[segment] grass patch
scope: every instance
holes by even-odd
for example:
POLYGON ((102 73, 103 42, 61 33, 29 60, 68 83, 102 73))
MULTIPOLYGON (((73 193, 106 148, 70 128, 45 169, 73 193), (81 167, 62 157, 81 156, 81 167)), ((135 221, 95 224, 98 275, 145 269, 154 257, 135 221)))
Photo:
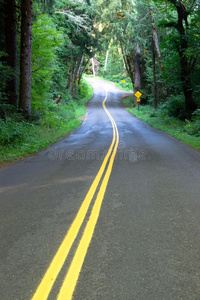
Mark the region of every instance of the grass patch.
POLYGON ((76 100, 67 105, 59 106, 55 104, 48 104, 44 110, 31 121, 26 121, 16 112, 8 112, 5 120, 0 119, 0 166, 5 166, 8 162, 12 162, 28 156, 45 148, 56 142, 78 128, 83 122, 79 119, 85 116, 87 102, 93 97, 93 89, 87 82, 83 80, 76 100))
POLYGON ((140 106, 139 112, 137 107, 133 107, 132 102, 131 104, 132 98, 128 97, 122 100, 122 104, 126 109, 130 113, 136 117, 144 121, 149 125, 156 129, 161 130, 165 132, 171 136, 187 144, 198 151, 200 151, 200 126, 199 119, 193 119, 193 121, 187 121, 189 120, 182 121, 178 119, 173 117, 169 117, 167 110, 165 108, 161 107, 156 110, 151 106, 148 105, 144 106, 140 106))

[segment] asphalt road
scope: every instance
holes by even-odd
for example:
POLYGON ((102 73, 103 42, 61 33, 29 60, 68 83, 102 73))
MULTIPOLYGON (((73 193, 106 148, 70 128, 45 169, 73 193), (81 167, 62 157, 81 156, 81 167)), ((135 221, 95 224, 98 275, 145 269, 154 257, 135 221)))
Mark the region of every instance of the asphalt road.
POLYGON ((200 154, 186 145, 159 131, 155 130, 127 113, 120 105, 120 98, 125 95, 110 84, 91 79, 95 93, 93 98, 88 105, 86 118, 81 127, 72 134, 45 150, 18 163, 0 170, 0 200, 1 204, 0 217, 1 264, 0 281, 0 300, 56 300, 70 299, 72 294, 74 300, 107 300, 116 299, 120 300, 149 299, 200 299, 200 154))

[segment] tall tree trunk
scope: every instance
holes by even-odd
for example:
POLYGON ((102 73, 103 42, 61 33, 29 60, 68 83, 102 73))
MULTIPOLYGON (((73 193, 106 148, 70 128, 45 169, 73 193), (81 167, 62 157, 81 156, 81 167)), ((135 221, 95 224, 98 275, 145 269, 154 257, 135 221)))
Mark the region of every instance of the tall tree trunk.
MULTIPOLYGON (((160 71, 162 75, 164 71, 164 69, 163 62, 161 53, 160 48, 158 36, 156 26, 152 13, 152 9, 153 8, 149 7, 149 12, 151 20, 151 24, 153 33, 153 39, 155 47, 156 52, 157 54, 159 65, 160 71)), ((163 96, 165 100, 166 102, 167 100, 167 91, 164 83, 162 83, 163 92, 163 96)))
POLYGON ((79 85, 80 84, 79 77, 81 73, 81 68, 82 68, 85 56, 84 53, 81 57, 81 59, 78 69, 76 77, 76 81, 78 84, 79 85))
POLYGON ((126 70, 131 80, 133 88, 133 92, 134 90, 134 66, 133 62, 134 58, 134 54, 132 52, 131 55, 129 55, 126 53, 125 52, 121 41, 120 44, 122 52, 124 63, 126 70))
POLYGON ((78 82, 78 86, 80 84, 82 76, 86 68, 90 61, 90 58, 89 58, 86 63, 79 75, 78 82))
POLYGON ((131 74, 128 64, 127 58, 125 53, 124 52, 123 46, 121 42, 121 47, 123 58, 124 64, 127 72, 130 78, 131 78, 131 74))
POLYGON ((20 89, 19 104, 19 108, 23 110, 24 115, 29 116, 30 116, 31 112, 31 63, 32 41, 32 4, 33 4, 32 0, 22 0, 21 3, 21 11, 22 15, 21 28, 21 42, 20 65, 20 89))
POLYGON ((95 71, 94 58, 92 56, 91 62, 92 60, 92 65, 93 75, 95 78, 95 71))
POLYGON ((180 46, 181 48, 179 51, 180 58, 181 74, 181 78, 183 91, 185 99, 185 107, 186 117, 190 119, 193 111, 194 112, 197 108, 197 105, 193 97, 193 90, 191 80, 191 73, 189 70, 188 58, 187 57, 185 53, 185 45, 185 41, 182 41, 180 46))
POLYGON ((152 8, 149 8, 149 11, 151 19, 151 23, 153 34, 153 39, 157 55, 159 64, 159 67, 162 74, 164 70, 162 57, 161 54, 159 42, 156 26, 152 13, 152 8))
POLYGON ((70 74, 68 82, 68 88, 71 95, 72 93, 73 86, 72 88, 73 84, 73 63, 71 63, 69 71, 70 74))
POLYGON ((76 68, 74 72, 73 81, 74 84, 76 84, 79 77, 79 73, 80 74, 84 59, 85 55, 84 54, 82 55, 81 56, 77 61, 76 64, 76 68))
MULTIPOLYGON (((134 65, 135 73, 134 80, 135 78, 134 83, 134 95, 139 89, 140 91, 141 85, 141 76, 140 59, 140 51, 139 42, 135 42, 135 46, 134 59, 134 65)), ((135 96, 135 104, 137 104, 137 99, 135 96)))
POLYGON ((134 53, 131 53, 131 55, 127 54, 125 56, 128 70, 126 71, 128 72, 131 79, 132 84, 133 88, 133 92, 134 91, 135 81, 134 64, 134 53))
POLYGON ((6 86, 6 93, 8 98, 8 103, 17 107, 18 105, 18 65, 17 44, 17 28, 16 11, 15 0, 5 0, 4 4, 5 12, 5 27, 6 49, 6 54, 7 52, 6 61, 7 65, 13 69, 14 73, 13 77, 11 79, 7 81, 6 86))
POLYGON ((106 53, 106 57, 105 61, 104 70, 103 79, 105 77, 106 73, 107 66, 109 51, 109 47, 106 53))
POLYGON ((155 49, 153 41, 152 44, 152 59, 153 75, 153 92, 154 104, 154 108, 157 109, 157 96, 156 81, 156 72, 155 57, 155 49))
POLYGON ((83 61, 84 57, 84 55, 83 54, 81 57, 77 57, 75 64, 75 66, 74 66, 72 61, 71 67, 69 83, 69 87, 70 93, 72 96, 75 96, 76 92, 76 85, 80 71, 83 61))
POLYGON ((77 57, 75 64, 75 66, 73 70, 72 77, 72 83, 75 84, 76 82, 76 75, 78 70, 79 64, 79 57, 77 57))

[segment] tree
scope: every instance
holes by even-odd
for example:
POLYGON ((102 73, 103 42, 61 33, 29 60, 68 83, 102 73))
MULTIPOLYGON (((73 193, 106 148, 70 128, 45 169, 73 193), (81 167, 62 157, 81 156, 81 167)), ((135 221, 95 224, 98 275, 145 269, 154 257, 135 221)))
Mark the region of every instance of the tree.
POLYGON ((156 66, 155 51, 154 41, 152 41, 152 67, 153 71, 152 69, 153 73, 153 92, 154 104, 154 108, 157 109, 157 96, 156 81, 156 66))
POLYGON ((53 83, 52 77, 58 68, 57 57, 57 51, 58 47, 62 45, 64 40, 63 33, 57 29, 51 17, 46 14, 39 14, 33 23, 32 30, 33 39, 32 37, 32 62, 31 66, 32 70, 31 83, 31 105, 32 109, 37 110, 42 108, 46 103, 45 99, 47 98, 47 95, 53 83))
POLYGON ((72 96, 75 97, 76 93, 76 88, 80 81, 83 71, 88 63, 89 58, 95 55, 96 43, 95 45, 96 39, 94 36, 93 30, 94 8, 91 12, 90 4, 89 6, 85 1, 85 5, 82 1, 70 2, 72 1, 67 1, 67 5, 62 5, 59 10, 56 11, 56 16, 57 24, 63 28, 63 32, 67 37, 67 42, 63 44, 63 45, 59 51, 59 60, 64 64, 65 68, 65 73, 67 88, 72 96))
MULTIPOLYGON (((151 21, 151 23, 153 34, 153 39, 154 43, 153 52, 153 54, 155 50, 158 58, 160 72, 163 77, 164 70, 163 61, 161 53, 159 40, 156 26, 155 21, 153 17, 153 12, 151 7, 149 7, 149 13, 151 21)), ((167 91, 164 83, 162 81, 163 95, 166 102, 167 100, 167 91)), ((155 59, 154 56, 153 59, 155 59)))
POLYGON ((107 65, 109 53, 109 47, 106 52, 106 56, 105 61, 104 70, 103 77, 105 77, 106 73, 107 65))
POLYGON ((14 74, 11 78, 7 80, 6 87, 7 101, 8 103, 17 107, 18 105, 18 61, 17 40, 17 30, 16 9, 16 5, 15 0, 5 0, 4 4, 5 18, 5 37, 6 43, 5 47, 6 55, 6 62, 8 67, 12 68, 14 74))
POLYGON ((191 114, 196 110, 197 106, 196 102, 194 101, 193 94, 192 96, 193 90, 191 80, 191 73, 193 72, 195 63, 197 61, 197 57, 194 57, 189 60, 188 61, 187 52, 189 45, 187 36, 187 32, 189 28, 188 15, 189 17, 190 12, 186 10, 185 6, 183 4, 182 0, 167 0, 170 2, 174 5, 177 11, 178 16, 178 20, 176 24, 175 23, 175 28, 178 30, 180 39, 180 43, 178 48, 178 52, 180 57, 181 77, 183 90, 185 98, 185 107, 186 115, 190 118, 191 118, 191 114), (185 27, 184 25, 185 22, 185 27))
MULTIPOLYGON (((178 34, 177 36, 178 40, 174 40, 174 45, 179 55, 180 77, 185 100, 185 118, 191 118, 192 113, 197 109, 197 105, 193 97, 193 87, 191 79, 198 59, 198 54, 194 53, 195 54, 187 55, 190 51, 190 26, 189 17, 193 10, 193 6, 196 1, 193 1, 193 5, 191 7, 187 8, 184 4, 182 0, 168 0, 166 1, 172 5, 168 7, 172 10, 175 8, 177 15, 176 20, 173 14, 160 22, 160 25, 169 30, 174 28, 178 34)), ((170 35, 167 36, 170 38, 173 33, 173 35, 176 36, 176 33, 174 32, 170 35)))
POLYGON ((120 81, 125 78, 125 85, 131 89, 131 84, 135 93, 140 88, 143 95, 142 99, 152 104, 154 95, 154 106, 157 106, 156 99, 162 99, 162 85, 169 90, 169 97, 184 94, 185 98, 185 117, 190 118, 192 113, 196 109, 200 92, 199 79, 199 47, 200 35, 198 31, 200 17, 199 6, 195 0, 190 1, 174 0, 148 0, 144 1, 122 0, 75 0, 35 0, 33 5, 32 0, 0 0, 1 8, 0 12, 1 18, 0 23, 3 29, 0 35, 0 43, 2 48, 0 52, 0 66, 3 80, 0 84, 1 102, 7 99, 10 104, 17 105, 17 82, 20 78, 19 101, 19 107, 25 115, 30 115, 32 110, 44 109, 48 94, 51 101, 59 95, 63 95, 62 101, 66 102, 71 99, 76 99, 76 92, 83 73, 92 57, 100 64, 100 68, 107 78, 120 81), (21 34, 20 51, 20 57, 17 51, 17 43, 16 6, 17 8, 18 34, 21 34), (34 13, 32 30, 32 4, 34 13), (20 74, 17 70, 17 65, 20 65, 20 74), (5 81, 7 81, 7 89, 5 89, 5 81), (152 44, 152 35, 154 39, 154 44, 152 44))
POLYGON ((33 3, 32 0, 22 0, 21 3, 21 13, 22 17, 21 24, 21 34, 20 57, 20 79, 19 102, 19 108, 23 111, 24 115, 28 116, 29 117, 31 113, 31 64, 32 42, 32 7, 33 3))

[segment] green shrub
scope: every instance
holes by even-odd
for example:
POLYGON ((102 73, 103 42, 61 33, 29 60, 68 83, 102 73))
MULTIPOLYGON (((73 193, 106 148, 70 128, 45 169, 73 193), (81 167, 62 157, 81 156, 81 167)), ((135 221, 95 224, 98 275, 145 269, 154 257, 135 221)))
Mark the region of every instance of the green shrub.
POLYGON ((158 116, 156 111, 152 111, 154 112, 150 113, 149 117, 152 118, 154 118, 158 116))
POLYGON ((168 114, 170 117, 174 117, 182 119, 184 119, 184 97, 182 95, 178 95, 176 96, 171 96, 168 101, 167 106, 168 114))
POLYGON ((126 81, 124 82, 123 83, 121 79, 119 82, 119 84, 124 88, 130 90, 132 90, 132 86, 131 79, 128 77, 124 79, 126 81))
POLYGON ((200 137, 200 121, 193 122, 187 121, 187 123, 184 128, 185 132, 186 132, 190 135, 194 135, 195 136, 200 137))
POLYGON ((187 120, 186 119, 186 124, 184 128, 184 131, 188 133, 189 135, 193 135, 199 137, 200 137, 200 109, 197 109, 193 114, 192 119, 191 121, 187 120))
POLYGON ((48 106, 44 112, 44 114, 40 121, 40 124, 49 128, 56 128, 63 127, 66 123, 68 121, 75 118, 75 108, 72 106, 61 106, 54 104, 52 104, 48 106))
POLYGON ((63 122, 62 118, 53 112, 51 111, 46 111, 45 115, 41 120, 41 125, 49 128, 56 128, 61 127, 63 126, 63 122))
POLYGON ((80 85, 79 84, 79 89, 78 93, 80 97, 84 99, 84 97, 86 97, 88 93, 88 84, 85 79, 82 79, 80 85))
POLYGON ((197 110, 193 112, 192 116, 192 120, 195 121, 199 121, 200 119, 200 109, 197 109, 197 110))
POLYGON ((10 117, 7 117, 5 123, 4 121, 0 119, 0 143, 3 145, 7 145, 11 143, 13 144, 16 143, 20 143, 24 141, 29 134, 29 132, 32 128, 32 124, 28 123, 29 122, 23 121, 17 122, 10 117))

